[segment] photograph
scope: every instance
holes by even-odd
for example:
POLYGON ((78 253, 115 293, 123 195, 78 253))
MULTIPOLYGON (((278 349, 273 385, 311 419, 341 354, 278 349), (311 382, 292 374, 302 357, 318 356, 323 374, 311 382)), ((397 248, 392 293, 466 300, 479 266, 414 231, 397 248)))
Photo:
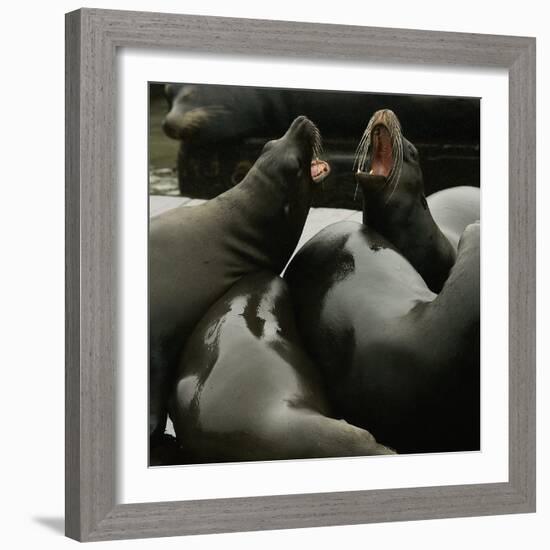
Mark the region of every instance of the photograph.
POLYGON ((550 526, 550 398, 550 379, 544 367, 550 358, 550 291, 550 218, 544 211, 550 199, 550 167, 544 155, 550 143, 547 100, 550 95, 550 32, 544 2, 529 0, 508 10, 474 0, 445 5, 435 0, 396 0, 390 6, 352 2, 127 0, 42 2, 7 2, 2 25, 4 162, 3 233, 3 418, 10 420, 2 456, 3 538, 6 549, 72 550, 77 543, 109 543, 108 550, 249 550, 337 550, 361 546, 412 550, 539 549, 550 526))
POLYGON ((467 97, 240 86, 189 82, 148 82, 148 186, 149 204, 148 249, 148 401, 149 467, 158 466, 372 456, 480 451, 480 97, 467 97))

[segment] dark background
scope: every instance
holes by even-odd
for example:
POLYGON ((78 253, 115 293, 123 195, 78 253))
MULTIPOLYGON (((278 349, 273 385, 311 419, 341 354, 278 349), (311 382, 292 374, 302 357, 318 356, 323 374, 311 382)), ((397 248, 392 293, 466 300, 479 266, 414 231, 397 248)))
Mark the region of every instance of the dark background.
MULTIPOLYGON (((292 102, 299 114, 305 114, 318 126, 323 137, 323 158, 331 164, 331 173, 316 192, 312 206, 361 209, 361 198, 355 194, 355 185, 352 170, 356 148, 371 115, 379 108, 391 108, 400 120, 404 136, 418 148, 427 196, 440 189, 462 185, 480 186, 480 99, 450 97, 323 91, 273 89, 273 93, 280 94, 292 102)), ((164 95, 164 84, 150 84, 149 143, 150 194, 173 195, 209 199, 229 188, 241 179, 259 154, 266 141, 282 136, 280 129, 264 135, 253 135, 196 150, 182 142, 168 138, 162 130, 161 123, 169 107, 164 95), (185 175, 185 182, 178 181, 178 172, 185 175)))

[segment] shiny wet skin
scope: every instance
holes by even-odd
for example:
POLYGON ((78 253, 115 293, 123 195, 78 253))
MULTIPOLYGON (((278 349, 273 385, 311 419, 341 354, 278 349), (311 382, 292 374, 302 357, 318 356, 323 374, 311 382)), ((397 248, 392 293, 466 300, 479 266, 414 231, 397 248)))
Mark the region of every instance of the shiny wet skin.
POLYGON ((286 284, 278 277, 265 272, 244 278, 212 307, 193 332, 182 360, 172 403, 171 412, 177 436, 186 454, 185 459, 191 462, 223 462, 237 460, 263 460, 380 454, 391 452, 377 444, 368 432, 331 417, 317 370, 304 351, 295 329, 293 311, 286 284))

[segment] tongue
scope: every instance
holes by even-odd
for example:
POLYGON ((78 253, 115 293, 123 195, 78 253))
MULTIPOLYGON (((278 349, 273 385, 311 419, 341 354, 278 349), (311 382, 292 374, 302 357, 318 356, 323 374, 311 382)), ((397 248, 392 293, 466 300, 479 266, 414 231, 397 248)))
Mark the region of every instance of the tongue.
POLYGON ((330 172, 330 167, 328 163, 318 159, 316 159, 311 161, 311 176, 314 182, 318 182, 323 181, 330 172))
POLYGON ((393 160, 391 140, 389 132, 384 126, 378 126, 374 129, 373 136, 373 157, 369 174, 374 175, 388 177, 391 171, 393 164, 393 160))

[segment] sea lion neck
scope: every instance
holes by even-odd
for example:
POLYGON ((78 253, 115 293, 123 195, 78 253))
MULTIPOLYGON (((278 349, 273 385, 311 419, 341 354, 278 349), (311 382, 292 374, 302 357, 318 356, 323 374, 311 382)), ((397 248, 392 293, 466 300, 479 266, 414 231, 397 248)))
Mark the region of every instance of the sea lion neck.
POLYGON ((373 228, 392 243, 421 275, 432 292, 438 293, 442 287, 456 258, 456 254, 451 244, 434 221, 423 193, 417 196, 410 196, 405 200, 401 200, 394 194, 394 201, 385 202, 382 193, 377 197, 363 188, 363 224, 373 228))
MULTIPOLYGON (((223 218, 227 220, 227 239, 250 244, 255 250, 255 262, 276 273, 280 273, 288 261, 299 240, 310 208, 312 192, 309 185, 304 186, 301 181, 287 181, 278 177, 272 177, 266 170, 254 165, 245 178, 237 185, 212 201, 213 205, 218 204, 225 213, 223 218), (236 216, 242 221, 238 224, 232 223, 230 218, 236 216)), ((246 254, 248 247, 243 245, 239 253, 246 254)))

